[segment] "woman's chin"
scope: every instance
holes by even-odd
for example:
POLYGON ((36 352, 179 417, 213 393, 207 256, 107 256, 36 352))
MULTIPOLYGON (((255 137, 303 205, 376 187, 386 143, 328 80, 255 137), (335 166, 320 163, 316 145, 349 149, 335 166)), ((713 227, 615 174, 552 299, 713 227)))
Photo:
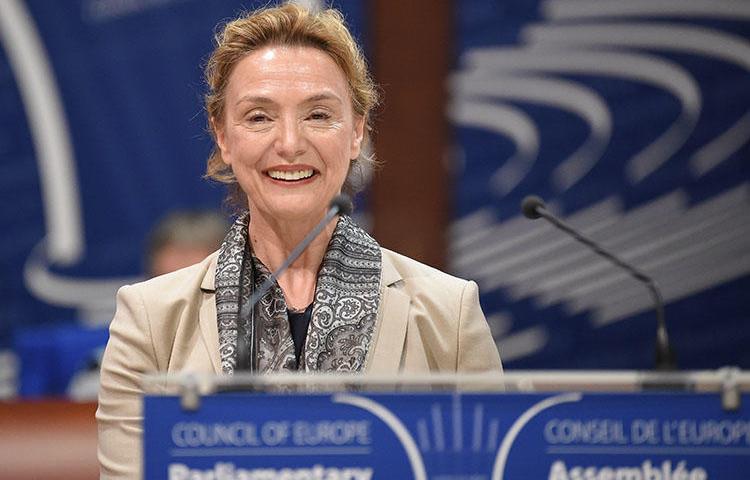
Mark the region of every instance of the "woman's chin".
POLYGON ((322 219, 328 209, 330 200, 336 195, 332 189, 308 188, 286 188, 281 191, 269 189, 264 190, 260 195, 248 195, 248 201, 251 206, 251 216, 254 214, 263 216, 269 224, 283 222, 295 222, 300 223, 316 222, 322 219))
MULTIPOLYGON (((255 216, 263 216, 269 224, 307 223, 316 222, 323 218, 327 209, 327 204, 323 203, 315 203, 315 200, 305 200, 299 199, 298 201, 282 202, 276 205, 269 205, 268 209, 259 210, 255 212, 255 216)), ((251 208, 251 217, 252 219, 253 213, 251 208)))

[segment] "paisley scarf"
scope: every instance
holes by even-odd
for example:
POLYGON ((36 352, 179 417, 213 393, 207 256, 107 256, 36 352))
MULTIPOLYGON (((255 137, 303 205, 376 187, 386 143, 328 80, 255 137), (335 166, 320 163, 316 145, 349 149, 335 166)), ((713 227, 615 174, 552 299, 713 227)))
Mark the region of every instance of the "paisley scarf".
POLYGON ((352 372, 362 371, 372 339, 380 300, 381 252, 378 243, 347 216, 340 217, 326 251, 317 278, 310 323, 298 368, 287 315, 287 307, 282 290, 277 283, 263 296, 252 312, 248 303, 253 290, 260 287, 271 274, 258 258, 253 255, 248 236, 249 215, 245 213, 236 220, 222 243, 218 259, 215 280, 215 296, 222 372, 232 374, 238 366, 238 341, 243 334, 245 342, 250 342, 251 322, 257 322, 257 359, 247 359, 251 365, 254 360, 260 373, 289 370, 352 372))

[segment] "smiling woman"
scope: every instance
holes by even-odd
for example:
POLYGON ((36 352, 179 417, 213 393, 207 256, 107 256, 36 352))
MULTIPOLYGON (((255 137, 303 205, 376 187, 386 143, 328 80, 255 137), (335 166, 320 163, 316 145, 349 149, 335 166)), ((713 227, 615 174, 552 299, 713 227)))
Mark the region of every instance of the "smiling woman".
MULTIPOLYGON (((247 17, 240 18, 227 24, 217 39, 217 47, 209 60, 206 70, 206 78, 210 89, 206 97, 206 108, 209 118, 209 126, 216 139, 220 123, 226 121, 226 111, 231 105, 226 98, 229 93, 228 85, 234 76, 234 71, 249 54, 271 47, 295 47, 316 51, 338 67, 338 72, 345 84, 346 94, 342 97, 340 92, 327 92, 340 102, 349 101, 353 114, 363 121, 362 146, 369 141, 371 112, 378 102, 377 90, 368 71, 363 54, 344 23, 342 15, 338 11, 330 9, 313 14, 296 5, 286 5, 280 8, 259 10, 247 17)), ((230 200, 238 207, 246 206, 246 197, 239 187, 232 171, 222 158, 222 152, 217 147, 208 161, 207 177, 230 185, 230 200)), ((362 186, 357 174, 361 169, 372 165, 374 159, 362 150, 353 158, 343 188, 344 193, 353 194, 362 186)), ((271 99, 262 96, 254 100, 267 101, 271 99)), ((311 103, 325 98, 310 97, 311 103)), ((275 53, 267 52, 265 57, 273 57, 275 53)))
POLYGON ((231 170, 241 190, 246 193, 248 210, 252 219, 251 230, 264 232, 279 219, 287 220, 298 232, 290 232, 300 240, 326 212, 327 202, 340 191, 348 173, 351 160, 358 157, 363 139, 364 118, 353 111, 346 79, 342 71, 326 53, 311 47, 289 46, 267 46, 250 53, 235 65, 226 87, 224 119, 211 119, 221 159, 231 170))
POLYGON ((333 220, 275 282, 269 272, 277 270, 307 233, 325 217, 329 201, 340 192, 353 193, 358 165, 372 160, 362 155, 369 131, 368 120, 378 98, 364 61, 339 12, 332 10, 312 13, 300 6, 288 4, 251 13, 227 24, 208 63, 206 109, 216 147, 208 162, 207 177, 229 185, 229 198, 239 213, 218 251, 196 265, 121 289, 102 366, 99 402, 99 457, 104 478, 138 477, 141 466, 141 376, 150 372, 231 374, 246 368, 252 372, 307 371, 366 373, 501 371, 500 359, 478 301, 477 284, 453 277, 383 248, 347 215, 333 220), (250 300, 255 290, 269 280, 274 285, 255 306, 250 300))

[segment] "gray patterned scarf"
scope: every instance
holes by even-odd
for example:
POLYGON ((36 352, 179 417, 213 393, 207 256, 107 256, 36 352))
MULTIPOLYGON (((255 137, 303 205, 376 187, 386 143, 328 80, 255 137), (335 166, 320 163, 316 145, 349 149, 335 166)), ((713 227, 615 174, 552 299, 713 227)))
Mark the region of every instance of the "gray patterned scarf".
MULTIPOLYGON (((318 274, 310 323, 298 370, 350 372, 362 371, 372 339, 380 298, 381 253, 378 243, 347 216, 341 216, 338 222, 325 254, 318 274)), ((238 365, 238 336, 249 329, 251 318, 258 322, 257 363, 259 373, 286 370, 297 370, 293 340, 291 335, 284 296, 277 283, 262 297, 252 313, 247 302, 254 288, 258 288, 270 275, 270 271, 252 253, 248 235, 249 214, 245 213, 237 219, 226 236, 220 250, 215 277, 217 319, 222 370, 225 374, 232 374, 238 365)), ((245 341, 250 342, 250 334, 244 333, 245 341)))

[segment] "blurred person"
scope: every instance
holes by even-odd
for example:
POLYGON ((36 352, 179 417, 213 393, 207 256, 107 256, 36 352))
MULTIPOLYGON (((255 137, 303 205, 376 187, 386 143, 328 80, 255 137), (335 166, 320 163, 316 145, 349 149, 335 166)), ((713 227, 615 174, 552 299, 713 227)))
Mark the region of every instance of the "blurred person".
POLYGON ((18 393, 18 386, 19 362, 16 353, 9 349, 2 349, 0 352, 0 401, 12 399, 16 397, 18 393))
MULTIPOLYGON (((178 210, 170 213, 156 223, 148 235, 144 258, 145 273, 149 278, 166 274, 194 264, 201 261, 219 248, 229 225, 223 216, 217 212, 206 210, 178 210)), ((81 369, 73 375, 66 389, 66 396, 76 401, 89 401, 96 400, 99 392, 101 362, 104 346, 93 350, 81 369)))
POLYGON ((313 13, 295 4, 255 11, 228 23, 217 37, 217 45, 208 62, 206 108, 215 148, 208 161, 207 177, 229 185, 229 199, 240 213, 217 251, 196 265, 120 289, 103 363, 98 413, 100 465, 104 478, 136 478, 140 475, 142 456, 141 376, 151 372, 228 374, 247 369, 261 373, 282 371, 376 373, 502 371, 500 358, 480 306, 476 284, 447 274, 383 248, 345 214, 333 220, 252 309, 248 303, 252 294, 289 255, 292 250, 326 214, 330 200, 341 192, 354 193, 361 166, 373 160, 362 152, 369 135, 370 115, 378 96, 361 53, 338 11, 330 9, 313 13), (253 357, 239 345, 249 343, 254 332, 258 351, 253 357))
POLYGON ((208 256, 219 248, 228 228, 228 223, 219 213, 211 211, 189 210, 180 210, 171 213, 157 223, 150 233, 147 242, 145 259, 146 267, 146 274, 150 277, 155 277, 181 269, 199 262, 208 256))

